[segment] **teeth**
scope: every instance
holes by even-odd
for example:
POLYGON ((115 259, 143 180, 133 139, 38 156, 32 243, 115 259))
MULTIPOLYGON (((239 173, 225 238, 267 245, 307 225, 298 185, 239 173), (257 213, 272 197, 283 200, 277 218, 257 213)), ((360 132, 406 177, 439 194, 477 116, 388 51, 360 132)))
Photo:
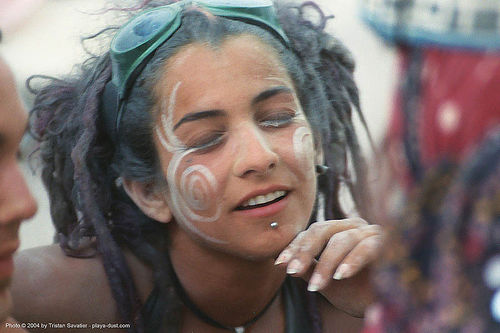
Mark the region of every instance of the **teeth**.
POLYGON ((264 195, 260 195, 250 199, 242 204, 241 206, 244 207, 253 206, 267 203, 285 195, 287 191, 277 191, 264 195))

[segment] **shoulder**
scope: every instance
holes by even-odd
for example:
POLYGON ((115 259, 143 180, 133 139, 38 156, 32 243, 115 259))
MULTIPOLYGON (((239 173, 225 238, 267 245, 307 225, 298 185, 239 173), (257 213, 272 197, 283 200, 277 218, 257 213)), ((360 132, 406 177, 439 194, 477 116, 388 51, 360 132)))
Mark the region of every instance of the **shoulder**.
POLYGON ((102 263, 98 257, 85 259, 67 257, 57 244, 27 250, 20 252, 15 259, 16 270, 13 278, 12 291, 14 306, 14 317, 21 322, 67 322, 78 323, 87 320, 91 322, 116 322, 118 317, 114 301, 102 263))

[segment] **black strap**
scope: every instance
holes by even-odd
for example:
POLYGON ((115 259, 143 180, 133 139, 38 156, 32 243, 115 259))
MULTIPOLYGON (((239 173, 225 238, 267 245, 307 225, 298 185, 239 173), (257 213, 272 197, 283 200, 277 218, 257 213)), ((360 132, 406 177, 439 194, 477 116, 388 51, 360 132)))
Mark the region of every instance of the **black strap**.
POLYGON ((118 89, 114 83, 110 80, 105 86, 103 93, 101 97, 101 114, 104 121, 105 126, 107 133, 115 144, 117 139, 116 126, 116 121, 118 114, 118 107, 121 103, 120 104, 119 98, 118 89))
MULTIPOLYGON (((309 302, 307 298, 307 292, 303 282, 297 278, 287 277, 283 286, 283 296, 285 311, 285 332, 290 333, 309 333, 314 332, 313 327, 312 319, 310 315, 309 302)), ((317 295, 309 295, 314 297, 317 295)))
POLYGON ((280 292, 281 288, 276 293, 269 302, 257 315, 238 327, 233 327, 222 324, 217 321, 209 316, 205 313, 195 304, 190 299, 178 278, 177 274, 176 274, 170 259, 167 254, 167 262, 172 283, 175 290, 177 294, 187 308, 200 319, 212 326, 219 328, 224 329, 235 332, 238 332, 237 328, 247 328, 261 318, 264 314, 274 302, 274 301, 280 292))
MULTIPOLYGON (((313 332, 313 324, 311 316, 311 312, 317 311, 317 309, 310 309, 309 300, 303 285, 300 285, 302 281, 298 281, 295 278, 287 277, 283 286, 282 291, 285 313, 285 332, 290 333, 309 333, 313 332)), ((145 321, 149 323, 147 333, 153 333, 160 332, 162 316, 158 316, 155 312, 159 298, 160 289, 156 286, 149 296, 143 308, 143 313, 145 321), (150 322, 155 319, 154 323, 150 322)), ((316 295, 309 295, 313 297, 316 295)))

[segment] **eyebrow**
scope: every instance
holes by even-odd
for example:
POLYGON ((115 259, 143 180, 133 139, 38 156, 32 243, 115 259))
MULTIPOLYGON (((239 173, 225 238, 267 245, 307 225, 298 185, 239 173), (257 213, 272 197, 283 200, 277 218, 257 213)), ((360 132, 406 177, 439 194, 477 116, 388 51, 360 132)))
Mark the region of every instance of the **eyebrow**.
MULTIPOLYGON (((189 113, 183 117, 174 125, 173 129, 174 131, 178 128, 185 123, 208 118, 219 117, 225 115, 225 112, 222 110, 215 109, 213 110, 206 110, 197 112, 189 113)), ((278 87, 273 87, 262 92, 252 99, 251 105, 253 106, 259 103, 276 95, 284 93, 291 94, 293 93, 293 90, 288 87, 284 86, 276 86, 278 87)))
POLYGON ((289 94, 293 94, 293 90, 290 88, 286 86, 276 86, 262 92, 255 97, 253 99, 251 104, 254 105, 259 103, 276 95, 284 93, 289 94))

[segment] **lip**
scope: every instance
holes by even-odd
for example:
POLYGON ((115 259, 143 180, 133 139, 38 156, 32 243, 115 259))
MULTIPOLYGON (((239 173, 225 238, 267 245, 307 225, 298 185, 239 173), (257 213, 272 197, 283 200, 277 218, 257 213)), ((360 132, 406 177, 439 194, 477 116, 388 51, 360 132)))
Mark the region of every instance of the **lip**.
POLYGON ((0 279, 3 279, 11 277, 13 273, 14 269, 14 267, 13 256, 16 251, 18 247, 18 243, 16 245, 7 249, 4 249, 0 251, 0 279))
POLYGON ((234 212, 235 213, 247 216, 248 217, 268 217, 277 214, 285 208, 288 203, 291 192, 289 188, 285 186, 276 185, 265 188, 253 191, 244 196, 235 207, 234 212), (276 191, 286 191, 287 195, 279 201, 269 205, 262 207, 244 210, 238 210, 235 208, 241 206, 245 202, 254 197, 261 195, 265 195, 276 191))
POLYGON ((245 202, 254 197, 261 195, 265 195, 272 192, 279 191, 283 191, 290 192, 290 190, 288 187, 279 185, 274 185, 268 187, 250 192, 241 199, 235 207, 235 209, 240 206, 245 202))
POLYGON ((3 279, 8 278, 12 276, 14 269, 13 255, 8 255, 8 256, 4 256, 0 257, 0 280, 3 279))

